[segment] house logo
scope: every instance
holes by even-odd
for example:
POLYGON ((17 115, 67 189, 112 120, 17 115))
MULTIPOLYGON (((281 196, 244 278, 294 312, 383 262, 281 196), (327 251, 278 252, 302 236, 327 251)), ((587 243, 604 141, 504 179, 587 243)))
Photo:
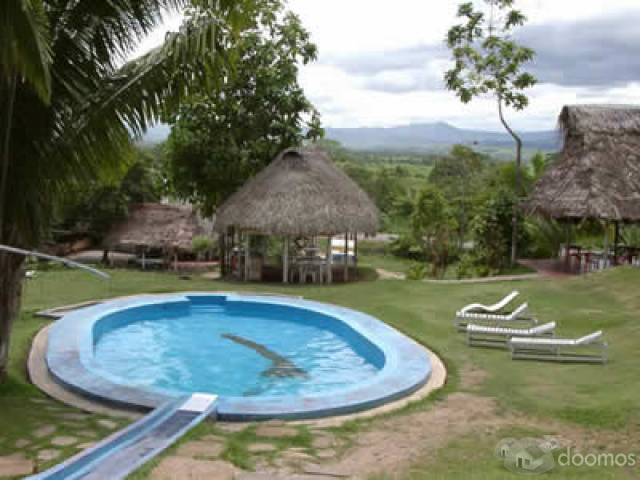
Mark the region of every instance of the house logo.
POLYGON ((498 459, 503 462, 504 467, 512 472, 517 473, 534 475, 541 474, 551 471, 556 465, 553 454, 553 451, 559 447, 558 443, 552 439, 521 438, 521 439, 507 438, 502 440, 496 445, 495 454, 498 459))

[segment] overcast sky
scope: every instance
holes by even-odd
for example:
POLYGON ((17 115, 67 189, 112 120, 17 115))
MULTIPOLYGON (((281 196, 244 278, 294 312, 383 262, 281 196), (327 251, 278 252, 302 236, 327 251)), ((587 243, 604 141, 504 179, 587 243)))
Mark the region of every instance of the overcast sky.
MULTIPOLYGON (((458 0, 289 0, 289 7, 299 15, 320 50, 319 61, 301 69, 300 80, 308 96, 321 112, 324 126, 337 127, 390 126, 423 122, 446 121, 460 127, 500 130, 493 102, 486 99, 475 100, 470 104, 462 105, 453 94, 444 89, 442 78, 448 64, 448 55, 443 42, 447 30, 455 21, 458 0)), ((525 112, 509 112, 508 116, 520 130, 553 129, 562 105, 570 103, 637 103, 640 98, 640 0, 516 0, 517 5, 529 18, 528 24, 520 30, 519 38, 522 43, 536 50, 537 56, 528 69, 538 77, 540 83, 529 91, 531 103, 525 112)), ((159 31, 143 45, 142 51, 161 41, 164 31, 159 31)), ((166 29, 176 29, 180 18, 167 18, 166 29)))

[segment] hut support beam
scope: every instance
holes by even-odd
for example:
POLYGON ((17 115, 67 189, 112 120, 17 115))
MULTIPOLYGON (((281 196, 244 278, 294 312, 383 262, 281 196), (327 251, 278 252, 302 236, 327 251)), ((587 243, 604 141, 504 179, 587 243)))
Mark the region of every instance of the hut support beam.
POLYGON ((284 284, 288 283, 289 271, 289 237, 284 237, 283 256, 283 282, 284 284))
POLYGON ((326 254, 327 272, 326 276, 327 280, 327 284, 332 284, 332 273, 333 259, 331 243, 332 243, 332 236, 328 236, 327 241, 326 254))
POLYGON ((565 258, 564 257, 565 265, 565 271, 568 272, 570 271, 570 255, 569 248, 571 244, 571 225, 568 220, 565 224, 565 250, 564 254, 565 258))
POLYGON ((354 235, 354 262, 357 267, 358 253, 358 234, 357 231, 354 235))
POLYGON ((604 221, 604 268, 609 268, 610 254, 610 224, 608 221, 604 221))
POLYGON ((249 281, 250 265, 250 235, 247 233, 245 236, 244 263, 244 281, 247 282, 249 281))
POLYGON ((618 246, 620 243, 620 223, 618 222, 614 222, 613 224, 615 228, 613 236, 613 264, 617 266, 618 264, 618 246))
POLYGON ((347 231, 345 234, 344 256, 344 282, 347 282, 349 278, 349 265, 348 250, 349 234, 347 231))

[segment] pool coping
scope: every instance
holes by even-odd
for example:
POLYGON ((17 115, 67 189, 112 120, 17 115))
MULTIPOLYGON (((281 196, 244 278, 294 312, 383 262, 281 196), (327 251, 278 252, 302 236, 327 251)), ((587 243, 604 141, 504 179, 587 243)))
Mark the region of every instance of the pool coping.
POLYGON ((119 298, 69 313, 50 326, 46 360, 48 368, 53 378, 72 392, 116 407, 144 411, 158 406, 175 397, 175 395, 123 385, 103 376, 97 376, 86 364, 93 327, 98 320, 111 313, 136 306, 182 302, 190 302, 189 297, 211 296, 226 297, 226 301, 246 301, 304 308, 336 318, 376 345, 385 355, 385 366, 371 380, 351 388, 320 395, 267 397, 219 397, 218 419, 225 421, 247 421, 273 419, 301 420, 346 415, 396 401, 415 392, 425 385, 431 376, 432 366, 428 353, 423 347, 380 320, 361 312, 338 306, 290 296, 227 292, 182 292, 170 294, 148 295, 119 298))

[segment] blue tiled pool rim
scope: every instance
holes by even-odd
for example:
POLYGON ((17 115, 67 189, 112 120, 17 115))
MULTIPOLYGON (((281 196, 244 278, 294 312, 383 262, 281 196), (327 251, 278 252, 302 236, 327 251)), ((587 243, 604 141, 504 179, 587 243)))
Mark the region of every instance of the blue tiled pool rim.
POLYGON ((136 308, 190 308, 191 303, 214 302, 245 302, 277 305, 314 311, 337 319, 379 349, 384 358, 382 368, 369 380, 341 390, 322 394, 269 397, 219 397, 217 419, 231 421, 243 421, 275 418, 290 419, 306 419, 348 414, 376 407, 411 394, 427 382, 431 374, 431 365, 427 350, 412 340, 383 322, 365 313, 334 305, 294 297, 239 293, 186 292, 177 294, 145 295, 115 299, 67 314, 50 328, 46 359, 49 370, 55 379, 68 388, 84 396, 118 406, 142 410, 154 408, 174 398, 174 393, 122 384, 97 373, 92 364, 95 331, 101 319, 122 311, 136 308))

